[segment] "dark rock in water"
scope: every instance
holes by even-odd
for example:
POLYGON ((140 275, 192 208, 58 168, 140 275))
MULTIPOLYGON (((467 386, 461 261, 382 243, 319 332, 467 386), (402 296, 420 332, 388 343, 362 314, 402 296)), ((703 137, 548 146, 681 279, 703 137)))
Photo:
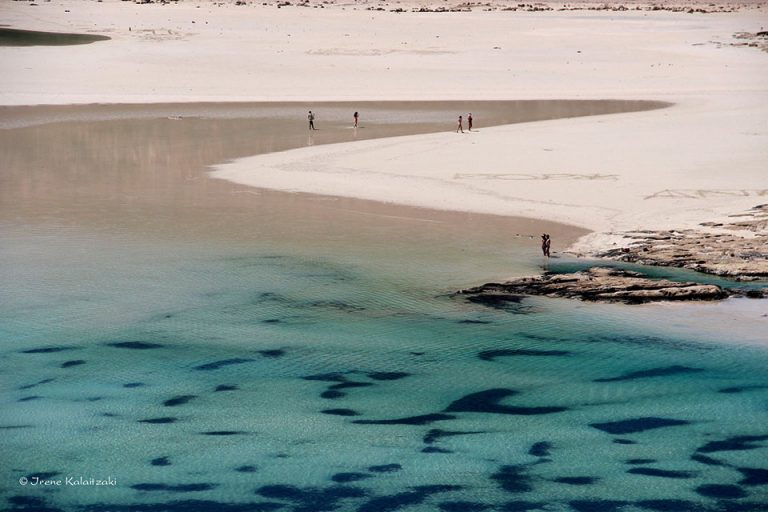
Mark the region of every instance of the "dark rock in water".
POLYGON ((369 472, 382 473, 387 473, 399 471, 402 469, 402 465, 395 463, 390 464, 371 466, 368 469, 369 472))
POLYGON ((646 467, 640 467, 636 468, 628 469, 627 473, 641 475, 659 477, 677 479, 686 479, 694 477, 695 473, 687 471, 664 470, 646 467))
POLYGON ((187 403, 198 396, 196 395, 180 395, 167 400, 163 402, 163 405, 167 407, 172 407, 182 405, 187 403))
POLYGON ((693 454, 690 458, 695 461, 706 465, 715 466, 721 466, 728 465, 724 463, 713 458, 699 454, 693 454))
POLYGON ((702 369, 676 365, 675 366, 656 368, 632 372, 615 377, 594 379, 594 382, 612 382, 639 379, 689 373, 699 372, 703 371, 702 369))
POLYGON ((686 425, 690 423, 688 421, 654 417, 643 417, 639 418, 603 423, 593 423, 589 425, 595 428, 611 434, 625 434, 641 432, 654 429, 673 426, 686 425))
POLYGON ((233 391, 238 390, 238 387, 234 385, 218 385, 214 390, 214 392, 216 392, 233 391))
POLYGON ((756 436, 738 436, 725 439, 725 440, 709 442, 697 449, 697 452, 702 453, 711 453, 721 451, 742 451, 760 448, 756 443, 763 441, 768 440, 768 435, 760 435, 756 436))
POLYGON ((244 465, 236 468, 235 469, 236 472, 243 473, 253 473, 257 471, 258 470, 257 466, 251 465, 244 465))
POLYGON ((529 455, 540 457, 546 457, 550 456, 549 451, 552 447, 551 443, 543 441, 539 442, 533 444, 529 450, 529 455))
POLYGON ((658 461, 655 459, 645 459, 640 458, 636 459, 630 459, 624 462, 627 464, 630 465, 635 465, 650 464, 655 463, 658 461))
POLYGON ((426 444, 431 444, 435 442, 444 437, 458 436, 463 435, 478 434, 482 434, 486 432, 480 431, 449 431, 438 429, 432 429, 424 436, 423 441, 426 444))
POLYGON ((161 417, 159 418, 154 418, 139 420, 140 423, 157 424, 167 424, 176 422, 178 418, 172 417, 161 417))
POLYGON ((351 409, 340 408, 338 409, 327 409, 320 411, 324 414, 342 416, 359 416, 359 413, 351 409))
POLYGON ((633 304, 661 301, 700 300, 719 300, 728 297, 732 292, 713 285, 645 278, 639 273, 604 267, 593 267, 586 270, 570 274, 560 274, 546 273, 542 276, 521 278, 505 283, 491 283, 474 288, 460 291, 458 295, 466 296, 469 301, 497 308, 503 308, 505 304, 519 304, 521 295, 532 295, 580 299, 585 301, 618 302, 633 304))
POLYGON ((372 478, 372 475, 364 473, 350 472, 344 472, 340 473, 336 473, 331 477, 332 481, 339 483, 347 483, 372 478))
POLYGON ((387 381, 392 380, 396 380, 404 378, 410 376, 411 374, 403 372, 393 372, 376 372, 368 373, 367 376, 372 379, 377 380, 385 380, 387 381))
POLYGON ((66 351, 77 350, 79 347, 43 347, 39 348, 29 349, 21 351, 21 353, 30 354, 41 354, 61 352, 66 351))
POLYGON ((459 293, 467 294, 467 300, 473 303, 501 310, 513 312, 518 312, 522 311, 521 306, 524 297, 519 294, 504 293, 496 289, 494 293, 482 293, 472 294, 476 289, 470 290, 463 290, 459 293))
POLYGON ((509 389, 498 388, 500 389, 492 389, 470 394, 451 403, 445 410, 445 412, 464 412, 487 413, 518 415, 531 415, 548 414, 560 412, 567 410, 567 407, 529 407, 509 406, 498 404, 499 401, 509 396, 517 394, 517 392, 509 389))
POLYGON ((160 457, 150 460, 150 464, 154 466, 168 466, 172 464, 167 456, 162 456, 164 457, 160 457))
POLYGON ((462 501, 453 501, 449 502, 444 502, 439 504, 440 512, 479 512, 490 509, 490 505, 481 503, 462 501))
POLYGON ((694 489, 696 493, 702 496, 719 499, 734 499, 746 497, 747 493, 738 486, 734 485, 712 484, 705 484, 707 485, 702 485, 694 489))
POLYGON ((261 350, 257 352, 264 357, 271 358, 277 358, 281 357, 285 355, 285 350, 279 349, 273 349, 269 350, 261 350))
POLYGON ((612 500, 577 500, 569 502, 571 508, 578 512, 620 512, 620 509, 627 505, 628 502, 612 500))
POLYGON ((143 483, 141 484, 136 484, 131 486, 132 489, 143 491, 160 491, 184 493, 189 492, 197 492, 210 490, 218 487, 218 484, 208 483, 199 483, 187 484, 171 485, 156 483, 143 483))
POLYGON ((70 368, 68 367, 78 366, 86 363, 86 361, 84 360, 71 360, 65 362, 60 365, 61 368, 70 368))
POLYGON ((352 423, 363 424, 396 425, 426 425, 436 421, 452 420, 456 418, 455 416, 451 415, 436 413, 423 415, 403 418, 386 420, 356 420, 352 423))
POLYGON ((481 360, 492 361, 497 357, 518 356, 562 356, 569 355, 571 352, 560 350, 544 350, 522 349, 498 349, 494 350, 481 351, 478 356, 481 360))
POLYGON ((507 465, 501 467, 497 472, 491 475, 491 479, 495 481, 502 489, 510 493, 523 493, 533 491, 532 479, 527 473, 528 467, 517 465, 507 465))
POLYGON ((670 499, 659 499, 655 500, 644 500, 633 503, 634 506, 659 512, 689 512, 703 511, 700 503, 682 500, 670 499))
POLYGON ((555 479, 554 482, 570 485, 591 485, 599 481, 599 478, 595 477, 581 476, 583 477, 560 477, 555 479))
POLYGON ((741 481, 737 482, 741 485, 755 486, 768 485, 768 469, 760 468, 742 468, 740 467, 736 469, 745 477, 741 481))
POLYGON ((163 348, 164 346, 160 344, 155 343, 151 343, 139 341, 131 341, 127 342, 119 342, 109 343, 105 345, 112 347, 117 348, 139 350, 143 350, 163 348))
POLYGON ((420 453, 437 453, 444 454, 455 453, 451 450, 449 450, 437 447, 431 446, 422 449, 420 453))
POLYGON ((253 359, 241 358, 232 358, 208 363, 194 367, 194 369, 204 371, 208 371, 217 370, 224 367, 228 366, 241 364, 254 361, 253 359))

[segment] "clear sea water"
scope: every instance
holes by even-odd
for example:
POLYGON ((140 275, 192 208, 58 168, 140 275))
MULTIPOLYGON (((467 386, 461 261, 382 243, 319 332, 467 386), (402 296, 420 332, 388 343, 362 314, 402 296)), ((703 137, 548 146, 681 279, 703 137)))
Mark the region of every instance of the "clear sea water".
MULTIPOLYGON (((77 169, 56 186, 33 176, 34 158, 19 158, 12 184, 15 196, 4 195, 0 240, 0 509, 88 511, 527 511, 759 511, 768 509, 768 356, 765 331, 713 320, 755 303, 733 301, 723 305, 626 307, 534 298, 494 309, 450 295, 460 287, 540 269, 535 241, 524 236, 502 239, 507 224, 477 230, 491 219, 386 210, 347 201, 265 193, 237 194, 227 183, 207 193, 244 196, 270 207, 236 205, 225 214, 188 191, 162 209, 163 200, 125 193, 137 185, 118 185, 109 204, 102 189, 73 201, 64 184, 77 178, 77 169), (70 485, 80 479, 114 479, 115 485, 70 485), (21 204, 45 196, 46 208, 21 204)), ((138 163, 150 158, 136 148, 138 163)), ((100 167, 115 156, 107 150, 100 167)))

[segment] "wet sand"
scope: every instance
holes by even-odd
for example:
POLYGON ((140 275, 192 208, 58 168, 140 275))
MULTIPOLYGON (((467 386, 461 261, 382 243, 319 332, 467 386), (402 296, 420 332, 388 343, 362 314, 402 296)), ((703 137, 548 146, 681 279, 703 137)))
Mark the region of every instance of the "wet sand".
POLYGON ((657 104, 637 102, 564 102, 527 101, 523 102, 409 102, 300 104, 296 103, 255 104, 105 105, 30 107, 3 107, 0 111, 0 209, 0 220, 7 225, 72 226, 110 233, 134 233, 142 236, 196 240, 219 240, 238 244, 277 238, 316 247, 348 241, 361 246, 386 246, 393 239, 417 244, 434 236, 462 246, 503 245, 520 235, 535 253, 537 240, 524 237, 545 231, 551 233, 558 247, 564 247, 586 232, 582 228, 530 219, 431 210, 351 199, 267 191, 208 178, 208 166, 245 156, 320 144, 450 130, 455 112, 472 110, 480 126, 639 109, 657 104), (316 112, 318 130, 309 134, 303 116, 310 107, 316 112), (351 112, 361 111, 360 129, 351 129, 351 112))

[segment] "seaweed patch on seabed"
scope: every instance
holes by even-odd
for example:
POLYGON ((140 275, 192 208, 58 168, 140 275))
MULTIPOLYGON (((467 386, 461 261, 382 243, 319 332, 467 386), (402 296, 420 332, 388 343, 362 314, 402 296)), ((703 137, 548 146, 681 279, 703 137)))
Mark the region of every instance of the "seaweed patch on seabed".
POLYGON ((694 472, 686 471, 666 470, 644 467, 638 467, 627 470, 627 473, 632 474, 657 477, 676 479, 686 479, 693 478, 697 474, 694 472))
POLYGON ((659 377, 698 372, 705 371, 702 369, 678 365, 674 365, 672 366, 648 369, 626 373, 616 377, 594 379, 593 382, 613 382, 638 379, 644 378, 659 377))
POLYGON ((487 361, 493 361, 499 357, 527 356, 542 357, 553 357, 570 355, 570 351, 558 350, 548 350, 526 349, 495 349, 491 350, 481 351, 478 355, 479 359, 487 361))
POLYGON ((160 344, 140 341, 129 341, 127 342, 119 342, 107 343, 106 346, 117 348, 137 350, 146 350, 164 348, 164 345, 160 344))
POLYGON ((568 410, 568 407, 552 406, 533 407, 509 406, 497 403, 507 397, 518 394, 518 392, 508 389, 499 388, 487 390, 467 395, 451 403, 443 412, 464 412, 487 413, 518 415, 538 415, 562 412, 568 410))
POLYGON ((654 417, 642 417, 632 419, 601 423, 591 423, 590 426, 599 430, 612 434, 626 434, 642 432, 648 430, 666 427, 685 425, 689 424, 690 422, 682 420, 654 417))

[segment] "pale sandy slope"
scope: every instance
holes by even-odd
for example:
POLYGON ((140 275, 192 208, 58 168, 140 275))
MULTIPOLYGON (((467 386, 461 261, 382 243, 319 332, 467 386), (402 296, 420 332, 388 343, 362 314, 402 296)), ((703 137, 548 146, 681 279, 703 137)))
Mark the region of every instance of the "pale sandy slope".
POLYGON ((495 12, 407 14, 376 13, 337 6, 331 9, 216 6, 207 3, 141 7, 127 2, 50 2, 34 7, 18 2, 1 4, 0 22, 22 28, 107 33, 113 41, 77 47, 0 48, 0 63, 5 71, 0 87, 0 104, 230 100, 313 100, 607 98, 654 99, 677 103, 674 107, 657 111, 484 128, 480 118, 476 134, 452 134, 454 119, 446 119, 447 133, 308 148, 239 160, 219 166, 213 175, 253 186, 347 196, 430 207, 539 217, 579 224, 598 231, 690 225, 768 201, 768 52, 730 45, 736 32, 755 32, 768 26, 768 12, 751 8, 738 13, 697 15, 662 12, 495 12))

